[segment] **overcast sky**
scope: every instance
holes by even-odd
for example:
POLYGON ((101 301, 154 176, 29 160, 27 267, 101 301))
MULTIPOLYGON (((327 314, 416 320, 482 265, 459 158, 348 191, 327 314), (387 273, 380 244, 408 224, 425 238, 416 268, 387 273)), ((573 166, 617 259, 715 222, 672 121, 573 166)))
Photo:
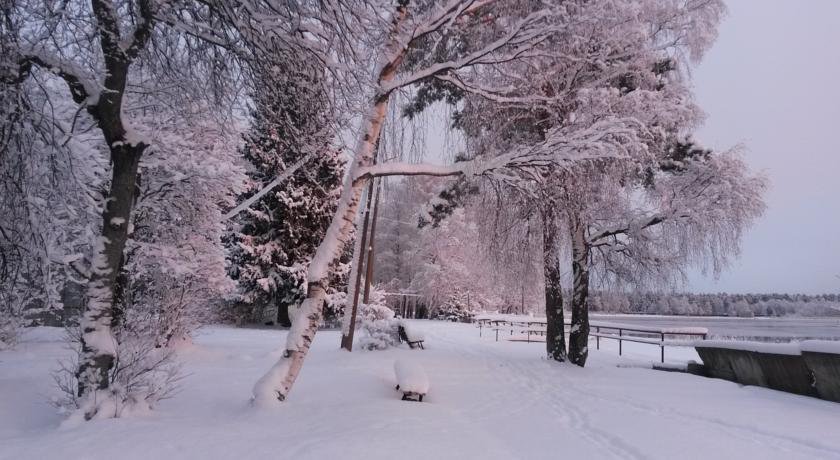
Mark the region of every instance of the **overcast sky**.
POLYGON ((717 281, 697 275, 692 278, 689 288, 694 291, 840 293, 840 186, 840 21, 840 0, 728 0, 729 14, 721 26, 718 41, 692 75, 699 104, 708 114, 707 122, 696 137, 710 147, 724 148, 740 143, 747 147, 746 160, 756 170, 763 171, 772 182, 766 198, 768 209, 761 221, 746 235, 740 260, 717 281))

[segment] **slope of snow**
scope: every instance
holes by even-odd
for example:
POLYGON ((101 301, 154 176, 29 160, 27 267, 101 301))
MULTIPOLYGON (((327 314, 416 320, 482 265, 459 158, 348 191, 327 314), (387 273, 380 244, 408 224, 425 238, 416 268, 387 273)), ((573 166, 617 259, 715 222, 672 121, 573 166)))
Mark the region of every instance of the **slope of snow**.
MULTIPOLYGON (((840 404, 693 375, 649 370, 650 361, 658 361, 659 348, 645 344, 624 344, 624 357, 618 357, 616 341, 601 339, 601 351, 590 345, 590 361, 585 369, 544 360, 544 344, 511 342, 478 337, 478 328, 465 324, 424 321, 417 324, 426 332, 426 351, 403 348, 377 352, 339 351, 339 332, 320 331, 290 399, 275 409, 258 409, 248 404, 252 385, 276 360, 285 339, 285 331, 208 327, 194 339, 196 344, 180 352, 187 374, 180 393, 144 416, 115 420, 98 420, 67 429, 58 428, 63 417, 46 403, 55 393, 49 372, 56 367, 56 359, 67 354, 58 340, 62 331, 43 328, 29 331, 17 351, 0 352, 0 459, 80 458, 93 459, 201 458, 341 459, 532 459, 583 458, 662 459, 683 458, 840 459, 840 404), (422 404, 404 404, 394 394, 393 361, 408 357, 423 366, 435 387, 422 404)), ((668 362, 697 359, 692 349, 665 349, 668 362)))

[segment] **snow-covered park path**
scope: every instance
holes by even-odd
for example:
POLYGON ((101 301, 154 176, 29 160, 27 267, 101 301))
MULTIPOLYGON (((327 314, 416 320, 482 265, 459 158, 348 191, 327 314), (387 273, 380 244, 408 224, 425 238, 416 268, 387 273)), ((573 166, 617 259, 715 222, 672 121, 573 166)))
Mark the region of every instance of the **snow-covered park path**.
MULTIPOLYGON (((285 332, 215 327, 200 332, 195 345, 181 352, 187 374, 179 394, 163 403, 151 414, 127 419, 99 421, 72 428, 59 428, 63 417, 45 402, 54 391, 49 372, 64 354, 55 329, 33 330, 15 352, 0 352, 0 459, 266 458, 280 459, 556 459, 573 455, 582 458, 738 458, 787 459, 840 458, 840 404, 684 374, 653 371, 642 367, 647 352, 651 361, 659 355, 656 347, 631 348, 629 356, 618 358, 614 345, 603 342, 601 351, 593 350, 586 369, 543 360, 543 343, 494 342, 490 337, 479 338, 477 329, 469 325, 418 320, 414 326, 425 333, 427 350, 396 349, 382 352, 341 352, 337 332, 321 332, 289 401, 274 410, 256 410, 247 405, 252 383, 273 363, 285 332), (432 386, 424 403, 404 402, 394 389, 393 360, 407 358, 423 365, 432 386)), ((669 352, 672 357, 691 356, 690 350, 669 352)))

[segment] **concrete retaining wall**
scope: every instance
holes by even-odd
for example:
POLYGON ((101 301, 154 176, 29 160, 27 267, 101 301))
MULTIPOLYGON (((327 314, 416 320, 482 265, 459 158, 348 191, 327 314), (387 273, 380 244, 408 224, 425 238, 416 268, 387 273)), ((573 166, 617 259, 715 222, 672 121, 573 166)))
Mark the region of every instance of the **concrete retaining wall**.
POLYGON ((801 355, 791 355, 760 353, 755 353, 765 378, 767 387, 792 393, 810 396, 816 396, 816 390, 812 385, 812 381, 810 371, 801 355))
POLYGON ((840 354, 803 351, 799 354, 768 353, 757 351, 697 345, 696 349, 704 364, 705 372, 709 377, 720 378, 742 384, 760 386, 802 395, 813 396, 832 401, 840 402, 840 354))
POLYGON ((817 394, 820 398, 838 402, 840 402, 840 355, 831 353, 824 353, 804 351, 802 353, 803 360, 812 374, 817 394))

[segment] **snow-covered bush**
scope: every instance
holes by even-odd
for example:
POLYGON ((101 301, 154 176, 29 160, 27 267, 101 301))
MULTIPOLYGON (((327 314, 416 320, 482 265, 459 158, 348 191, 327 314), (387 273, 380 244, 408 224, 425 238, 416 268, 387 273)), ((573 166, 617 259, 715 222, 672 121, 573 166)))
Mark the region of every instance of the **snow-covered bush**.
POLYGON ((435 319, 459 322, 468 322, 476 314, 470 310, 470 305, 467 304, 466 296, 465 294, 451 296, 443 305, 438 306, 435 310, 436 312, 435 319))
MULTIPOLYGON (((78 394, 78 365, 76 358, 63 362, 53 376, 64 397, 53 400, 53 405, 72 413, 65 423, 73 424, 83 419, 98 418, 116 418, 149 411, 160 401, 170 397, 176 392, 183 373, 180 365, 175 358, 176 348, 156 346, 156 337, 134 331, 120 330, 115 363, 109 374, 109 385, 107 390, 98 390, 91 398, 81 399, 78 394)), ((68 329, 69 342, 79 349, 81 348, 79 328, 68 329)))
POLYGON ((340 327, 340 320, 344 313, 347 303, 347 293, 342 291, 335 291, 327 295, 324 307, 323 316, 324 323, 328 327, 340 327))
POLYGON ((359 340, 359 344, 363 349, 370 350, 383 350, 395 346, 399 344, 399 337, 398 330, 400 322, 395 316, 394 311, 384 304, 384 297, 381 291, 374 289, 368 303, 359 305, 359 326, 363 333, 359 340))

